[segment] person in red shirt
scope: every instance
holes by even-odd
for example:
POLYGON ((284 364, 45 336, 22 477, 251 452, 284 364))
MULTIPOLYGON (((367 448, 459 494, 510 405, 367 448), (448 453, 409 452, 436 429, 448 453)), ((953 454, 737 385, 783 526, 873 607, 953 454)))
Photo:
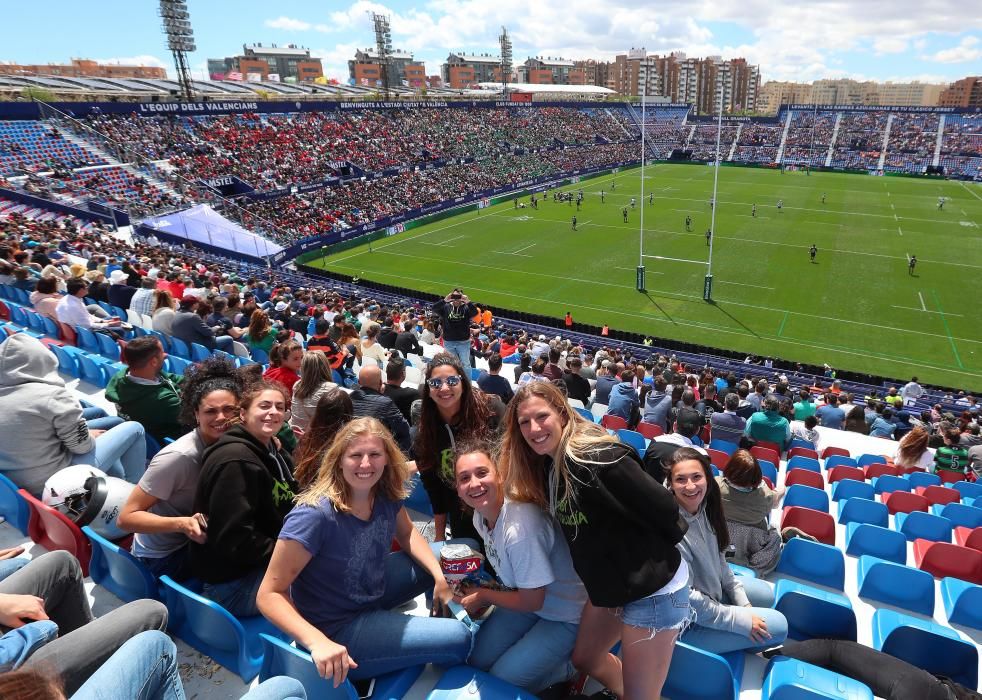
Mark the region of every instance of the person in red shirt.
POLYGON ((567 310, 564 321, 565 327, 567 331, 573 331, 573 319, 570 312, 567 310))
POLYGON ((277 382, 285 386, 290 394, 292 394, 293 386, 300 379, 299 370, 304 353, 302 346, 295 340, 291 339, 273 346, 270 352, 270 368, 262 375, 265 379, 277 382))

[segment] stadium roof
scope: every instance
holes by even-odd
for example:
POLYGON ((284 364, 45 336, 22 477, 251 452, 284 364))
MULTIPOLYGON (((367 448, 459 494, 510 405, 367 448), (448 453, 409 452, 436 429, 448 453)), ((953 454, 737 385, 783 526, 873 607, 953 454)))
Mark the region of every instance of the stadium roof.
POLYGON ((500 63, 500 57, 483 55, 475 55, 459 53, 451 53, 448 60, 455 58, 463 62, 470 63, 490 63, 496 65, 500 63))
MULTIPOLYGON (((591 85, 564 85, 521 83, 508 83, 508 89, 513 92, 530 93, 574 94, 595 95, 613 95, 617 93, 613 90, 605 87, 591 85)), ((478 84, 479 92, 501 90, 501 82, 484 82, 478 84)))

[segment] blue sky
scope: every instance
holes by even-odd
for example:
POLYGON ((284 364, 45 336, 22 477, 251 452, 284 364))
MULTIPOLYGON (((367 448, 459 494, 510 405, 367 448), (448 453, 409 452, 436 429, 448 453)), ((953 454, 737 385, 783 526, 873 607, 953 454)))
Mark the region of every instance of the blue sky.
MULTIPOLYGON (((947 82, 969 75, 982 75, 982 13, 960 0, 808 0, 741 0, 726 7, 714 0, 614 0, 604 3, 588 0, 432 0, 428 2, 355 0, 351 2, 188 0, 198 49, 189 59, 196 75, 203 76, 206 59, 239 53, 243 43, 303 44, 324 60, 326 74, 345 80, 346 62, 357 48, 374 44, 369 13, 377 11, 392 17, 394 47, 412 50, 434 75, 450 51, 496 52, 499 29, 504 24, 514 39, 516 64, 533 55, 607 59, 641 45, 654 54, 680 50, 691 56, 745 57, 761 66, 763 78, 809 82, 826 76, 876 80, 947 82)), ((66 62, 72 57, 163 66, 173 73, 173 64, 164 44, 155 0, 102 0, 93 4, 54 0, 46 3, 8 2, 3 9, 4 36, 0 46, 0 61, 24 63, 66 62)))

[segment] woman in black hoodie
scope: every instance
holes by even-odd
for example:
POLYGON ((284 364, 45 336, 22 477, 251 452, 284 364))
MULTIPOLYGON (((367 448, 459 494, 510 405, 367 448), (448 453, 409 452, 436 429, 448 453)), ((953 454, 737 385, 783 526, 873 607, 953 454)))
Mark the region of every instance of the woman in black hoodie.
POLYGON ((297 487, 292 475, 292 461, 275 436, 287 418, 288 392, 279 384, 260 381, 246 388, 241 397, 239 422, 206 450, 195 497, 194 510, 207 518, 207 540, 202 544, 192 543, 191 560, 193 574, 204 583, 204 595, 222 605, 232 614, 246 616, 257 615, 256 594, 269 561, 285 516, 292 508, 297 487))
POLYGON ((598 680, 623 700, 647 700, 660 697, 677 637, 689 624, 691 615, 688 599, 688 571, 675 547, 686 532, 671 493, 645 472, 634 450, 618 441, 598 425, 586 421, 569 406, 564 395, 550 382, 532 382, 520 388, 508 407, 500 461, 506 480, 506 492, 513 501, 536 503, 557 518, 569 546, 574 567, 590 596, 582 615, 572 661, 577 668, 598 680), (608 651, 618 641, 622 642, 623 662, 608 651))

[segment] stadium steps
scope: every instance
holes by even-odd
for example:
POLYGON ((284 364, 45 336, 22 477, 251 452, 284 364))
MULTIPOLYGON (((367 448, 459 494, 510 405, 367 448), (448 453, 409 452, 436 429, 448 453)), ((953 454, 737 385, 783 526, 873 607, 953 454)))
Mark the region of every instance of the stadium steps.
POLYGON ((782 135, 775 161, 776 164, 781 165, 783 160, 783 156, 787 141, 787 139, 793 116, 793 110, 788 109, 786 116, 786 119, 782 133, 782 135))
POLYGON ((737 128, 734 138, 726 158, 726 161, 732 161, 740 139, 744 124, 740 123, 737 128))
POLYGON ((843 112, 837 113, 833 129, 833 133, 831 137, 827 154, 824 163, 824 167, 830 167, 835 149, 835 147, 840 129, 843 112))
POLYGON ((940 162, 941 152, 943 143, 944 129, 946 121, 946 114, 940 115, 937 133, 937 137, 931 164, 933 167, 937 167, 940 162))
POLYGON ((889 139, 895 115, 892 113, 888 115, 887 123, 884 132, 884 136, 877 168, 878 172, 883 170, 887 154, 889 139))

